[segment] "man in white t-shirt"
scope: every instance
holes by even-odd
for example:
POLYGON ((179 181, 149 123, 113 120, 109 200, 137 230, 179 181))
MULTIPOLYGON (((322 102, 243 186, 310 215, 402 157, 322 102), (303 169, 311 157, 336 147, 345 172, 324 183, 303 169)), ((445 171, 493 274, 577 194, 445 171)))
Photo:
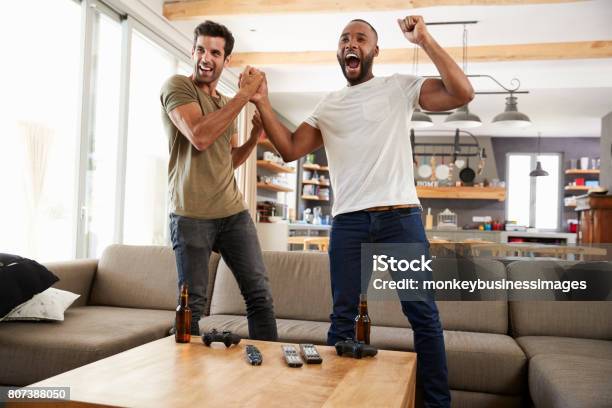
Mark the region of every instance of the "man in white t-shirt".
MULTIPOLYGON (((408 124, 415 107, 433 111, 452 109, 467 104, 473 97, 473 90, 467 78, 457 65, 429 34, 421 16, 410 16, 397 21, 403 33, 409 41, 422 47, 439 71, 441 79, 426 79, 413 76, 396 74, 389 77, 374 77, 372 70, 373 59, 379 54, 377 33, 370 24, 362 20, 352 20, 344 29, 339 38, 337 58, 349 86, 324 97, 311 116, 292 133, 277 120, 268 98, 265 80, 252 98, 260 113, 266 133, 287 163, 325 146, 334 196, 333 217, 329 254, 333 304, 332 322, 328 335, 328 345, 354 336, 354 319, 357 314, 361 283, 361 243, 420 243, 427 253, 427 240, 421 219, 421 210, 414 183, 412 156, 408 124)), ((425 406, 451 406, 443 335, 435 301, 402 301, 402 310, 409 320, 414 333, 418 375, 423 385, 425 406)))

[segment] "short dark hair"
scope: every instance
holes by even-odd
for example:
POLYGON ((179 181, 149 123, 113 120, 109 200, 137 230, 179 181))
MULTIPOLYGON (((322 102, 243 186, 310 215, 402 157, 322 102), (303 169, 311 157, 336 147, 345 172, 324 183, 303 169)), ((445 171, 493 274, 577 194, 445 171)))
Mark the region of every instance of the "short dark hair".
POLYGON ((228 28, 223 25, 207 20, 197 26, 194 30, 194 37, 193 46, 195 47, 197 40, 198 36, 221 37, 225 40, 225 44, 224 49, 225 57, 229 56, 232 52, 234 44, 234 38, 231 32, 228 28))
POLYGON ((360 22, 365 24, 369 26, 374 33, 376 37, 377 40, 378 38, 378 34, 374 27, 368 22, 362 19, 354 19, 350 21, 349 24, 353 22, 360 22))

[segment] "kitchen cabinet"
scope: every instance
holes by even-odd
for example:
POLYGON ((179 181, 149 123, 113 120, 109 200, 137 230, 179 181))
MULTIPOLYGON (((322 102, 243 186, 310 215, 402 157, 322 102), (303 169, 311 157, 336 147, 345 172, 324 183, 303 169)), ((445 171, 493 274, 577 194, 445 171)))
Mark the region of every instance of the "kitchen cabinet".
POLYGON ((612 195, 587 194, 576 198, 576 210, 579 214, 579 222, 580 226, 579 233, 579 238, 580 242, 585 244, 598 243, 612 243, 612 195))

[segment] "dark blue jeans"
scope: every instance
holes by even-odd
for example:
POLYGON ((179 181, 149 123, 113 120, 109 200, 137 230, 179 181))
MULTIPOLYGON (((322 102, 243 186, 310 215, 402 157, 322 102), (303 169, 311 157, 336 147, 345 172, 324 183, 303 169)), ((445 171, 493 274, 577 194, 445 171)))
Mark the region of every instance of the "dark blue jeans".
POLYGON ((267 276, 255 227, 247 210, 225 218, 207 220, 190 218, 174 214, 170 214, 170 232, 177 265, 179 289, 183 283, 189 284, 189 305, 192 311, 192 334, 199 334, 199 321, 204 313, 208 280, 208 266, 211 252, 214 250, 219 252, 234 275, 246 304, 249 333, 251 339, 275 341, 278 337, 271 293, 267 276))
MULTIPOLYGON (((428 243, 422 223, 420 208, 407 208, 387 211, 373 212, 360 211, 337 215, 333 220, 329 248, 333 310, 327 342, 330 346, 341 340, 354 337, 354 319, 358 312, 359 295, 361 290, 361 243, 428 243)), ((417 375, 423 387, 425 406, 430 407, 450 407, 450 395, 443 333, 436 304, 433 300, 429 302, 421 301, 402 301, 401 306, 410 323, 414 333, 414 347, 417 354, 417 375)))

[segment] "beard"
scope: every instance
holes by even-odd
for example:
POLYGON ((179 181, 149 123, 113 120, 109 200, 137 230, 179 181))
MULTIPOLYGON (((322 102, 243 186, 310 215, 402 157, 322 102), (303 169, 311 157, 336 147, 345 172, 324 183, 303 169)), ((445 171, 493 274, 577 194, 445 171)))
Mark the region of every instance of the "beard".
POLYGON ((371 70, 373 64, 374 54, 374 50, 372 52, 364 56, 360 61, 360 68, 358 76, 354 77, 349 77, 346 68, 346 61, 344 57, 345 56, 337 55, 337 59, 341 68, 342 72, 349 84, 354 85, 361 83, 369 74, 371 70))

